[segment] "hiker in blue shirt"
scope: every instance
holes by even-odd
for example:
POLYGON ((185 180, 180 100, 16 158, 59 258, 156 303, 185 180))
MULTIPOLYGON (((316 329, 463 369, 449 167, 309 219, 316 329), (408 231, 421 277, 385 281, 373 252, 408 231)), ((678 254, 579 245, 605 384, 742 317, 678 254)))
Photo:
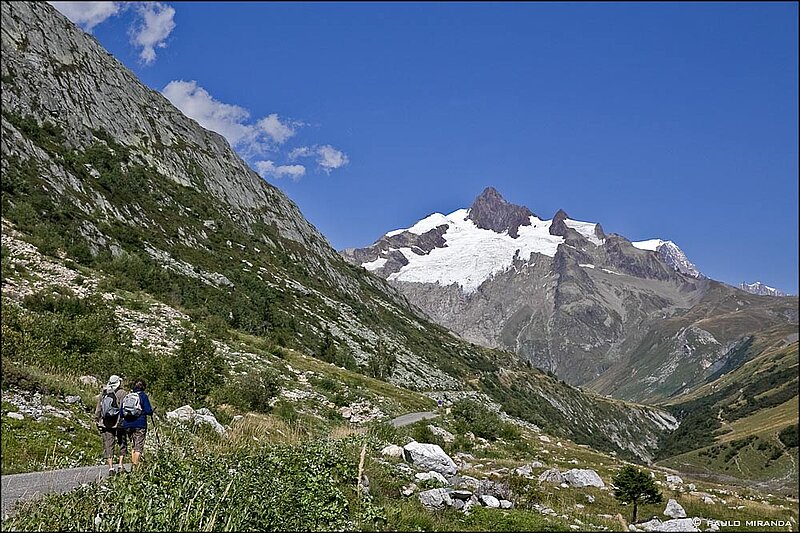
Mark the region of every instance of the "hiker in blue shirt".
POLYGON ((127 434, 129 440, 133 442, 132 463, 135 469, 138 465, 143 451, 145 438, 147 430, 147 416, 152 415, 153 411, 148 395, 144 392, 146 384, 141 380, 136 382, 131 393, 124 398, 122 403, 121 416, 122 420, 120 426, 127 434))

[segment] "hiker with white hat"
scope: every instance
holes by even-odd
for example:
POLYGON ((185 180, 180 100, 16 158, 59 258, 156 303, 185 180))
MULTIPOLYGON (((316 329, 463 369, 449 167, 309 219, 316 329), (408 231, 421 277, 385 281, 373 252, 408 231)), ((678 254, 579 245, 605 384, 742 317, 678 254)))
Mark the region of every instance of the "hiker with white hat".
POLYGON ((119 427, 122 401, 128 392, 121 387, 122 381, 118 375, 111 375, 98 401, 95 413, 95 421, 101 436, 103 444, 103 457, 107 460, 109 468, 109 475, 113 475, 118 472, 124 472, 123 460, 127 452, 127 433, 119 427), (115 472, 113 461, 115 444, 119 445, 119 469, 115 472))

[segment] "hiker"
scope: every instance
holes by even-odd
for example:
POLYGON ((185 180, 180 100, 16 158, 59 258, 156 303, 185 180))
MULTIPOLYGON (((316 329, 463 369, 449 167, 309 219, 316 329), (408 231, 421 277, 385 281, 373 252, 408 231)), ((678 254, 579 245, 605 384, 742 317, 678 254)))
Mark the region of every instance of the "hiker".
POLYGON ((127 395, 127 391, 121 387, 122 382, 120 377, 116 375, 111 375, 99 398, 95 412, 95 421, 101 436, 103 447, 103 456, 107 461, 109 469, 109 475, 115 475, 114 462, 113 463, 115 444, 119 445, 119 473, 124 470, 123 461, 127 451, 127 434, 120 426, 120 410, 123 398, 127 395))
POLYGON ((121 406, 121 427, 127 434, 133 445, 132 462, 134 469, 138 466, 143 451, 145 438, 147 430, 147 416, 152 415, 153 411, 150 401, 145 391, 146 384, 140 380, 133 386, 133 391, 123 398, 121 406))

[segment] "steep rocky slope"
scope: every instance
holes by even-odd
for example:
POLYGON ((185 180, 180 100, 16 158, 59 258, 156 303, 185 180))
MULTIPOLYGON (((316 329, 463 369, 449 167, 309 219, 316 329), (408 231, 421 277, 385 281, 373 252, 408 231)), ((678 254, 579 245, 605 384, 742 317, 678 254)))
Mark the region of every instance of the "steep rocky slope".
MULTIPOLYGON (((14 227, 16 241, 25 240, 52 262, 77 265, 102 282, 103 290, 144 294, 174 309, 183 318, 212 332, 232 330, 376 375, 395 384, 435 394, 475 395, 553 433, 648 460, 660 435, 676 426, 673 418, 660 410, 609 400, 580 391, 520 362, 513 354, 471 345, 421 317, 398 291, 383 280, 345 262, 287 198, 248 168, 223 139, 184 116, 158 93, 147 88, 95 41, 45 3, 3 3, 2 8, 2 205, 4 218, 3 271, 17 260, 6 241, 6 228, 14 227)), ((13 287, 4 281, 3 298, 6 305, 19 306, 13 287)), ((14 276, 42 276, 35 267, 14 276)))
POLYGON ((540 219, 528 209, 508 203, 492 188, 487 188, 468 209, 460 209, 448 215, 433 214, 408 228, 389 232, 368 248, 342 250, 344 258, 386 278, 431 318, 474 343, 515 351, 520 357, 574 384, 588 384, 603 392, 631 399, 659 399, 681 392, 727 363, 731 347, 756 331, 774 326, 797 331, 797 299, 758 299, 705 277, 673 242, 660 239, 632 242, 620 235, 606 235, 599 224, 573 220, 561 209, 549 220, 540 219), (713 334, 708 331, 708 322, 715 324, 713 334))

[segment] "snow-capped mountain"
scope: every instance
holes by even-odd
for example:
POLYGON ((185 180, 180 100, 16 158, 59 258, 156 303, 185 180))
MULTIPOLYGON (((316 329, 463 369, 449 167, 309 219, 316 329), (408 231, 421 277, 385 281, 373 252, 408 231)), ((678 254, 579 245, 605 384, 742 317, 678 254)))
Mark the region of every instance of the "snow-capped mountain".
MULTIPOLYGON (((583 238, 585 246, 602 246, 605 242, 605 235, 600 224, 571 219, 560 209, 552 219, 543 220, 526 208, 508 203, 494 188, 489 187, 478 197, 470 208, 457 210, 448 214, 434 213, 407 228, 390 231, 369 248, 344 250, 343 254, 353 262, 392 281, 416 283, 434 283, 444 286, 455 284, 468 294, 476 291, 486 281, 498 274, 507 271, 517 262, 534 262, 537 254, 553 258, 571 229, 583 238)), ((656 253, 667 265, 679 272, 695 278, 704 277, 673 241, 652 239, 631 243, 634 247, 656 253)))
POLYGON ((705 277, 687 257, 683 251, 672 241, 665 241, 661 239, 648 239, 650 240, 632 242, 631 244, 637 248, 657 252, 664 262, 671 266, 677 271, 696 278, 700 278, 705 277))
MULTIPOLYGON (((493 188, 486 188, 469 207, 446 214, 434 213, 406 228, 390 231, 370 246, 340 252, 348 260, 386 279, 435 321, 475 343, 510 350, 574 384, 593 382, 613 368, 637 372, 628 394, 671 395, 693 376, 702 380, 724 352, 680 362, 677 366, 661 368, 663 361, 644 359, 634 362, 627 361, 634 354, 659 346, 683 356, 680 331, 651 333, 651 329, 711 298, 712 302, 697 316, 702 317, 716 308, 716 301, 738 291, 704 277, 674 242, 658 239, 633 242, 618 234, 606 234, 599 223, 576 220, 560 209, 552 218, 543 217, 522 206, 509 203, 493 188)), ((711 345, 724 347, 739 332, 733 327, 720 334, 698 333, 699 337, 716 339, 711 345)), ((624 381, 618 379, 602 386, 610 391, 624 381)), ((655 351, 656 360, 668 354, 655 351)))
POLYGON ((764 296, 787 296, 788 294, 780 290, 766 285, 757 280, 756 282, 749 284, 743 282, 739 284, 738 288, 749 293, 764 296))

